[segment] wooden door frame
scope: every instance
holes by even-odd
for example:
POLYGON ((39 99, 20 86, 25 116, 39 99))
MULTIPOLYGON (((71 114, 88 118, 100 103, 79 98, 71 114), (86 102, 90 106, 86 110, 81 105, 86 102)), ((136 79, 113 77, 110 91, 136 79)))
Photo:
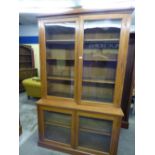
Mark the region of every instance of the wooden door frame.
POLYGON ((70 17, 66 17, 63 19, 58 19, 52 18, 48 19, 40 18, 39 21, 39 33, 40 55, 40 64, 41 84, 42 82, 41 89, 41 97, 45 99, 51 99, 55 100, 56 99, 67 100, 75 101, 75 103, 76 103, 78 99, 77 94, 78 94, 77 89, 77 77, 78 59, 78 47, 79 37, 78 33, 79 29, 79 21, 77 17, 72 17, 68 16, 70 17), (74 92, 74 98, 59 97, 55 96, 51 96, 47 94, 47 80, 46 63, 46 45, 45 30, 45 26, 43 25, 50 23, 67 22, 72 22, 74 21, 75 23, 75 37, 74 58, 74 92))

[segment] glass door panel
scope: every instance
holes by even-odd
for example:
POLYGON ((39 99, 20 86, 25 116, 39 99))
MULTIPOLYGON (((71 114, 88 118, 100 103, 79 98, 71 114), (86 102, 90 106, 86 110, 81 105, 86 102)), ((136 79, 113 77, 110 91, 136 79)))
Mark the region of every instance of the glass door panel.
POLYGON ((111 138, 112 132, 112 121, 95 118, 91 118, 80 116, 79 127, 79 143, 78 145, 82 147, 93 149, 95 150, 109 153, 110 151, 111 138))
POLYGON ((63 22, 59 23, 51 23, 45 24, 46 42, 46 61, 47 81, 47 94, 49 95, 62 97, 73 98, 74 96, 74 61, 75 63, 74 58, 75 38, 75 29, 76 23, 74 22, 63 22))
POLYGON ((71 122, 72 116, 70 114, 66 114, 55 112, 48 111, 44 111, 44 118, 45 118, 44 120, 45 132, 44 134, 46 139, 58 142, 70 144, 71 142, 71 122))
POLYGON ((117 63, 117 59, 119 48, 120 31, 121 27, 121 19, 101 19, 97 20, 85 20, 84 23, 84 38, 83 63, 83 67, 82 86, 83 84, 82 93, 82 100, 96 101, 103 102, 107 102, 111 103, 113 102, 113 98, 115 83, 115 78, 117 63))

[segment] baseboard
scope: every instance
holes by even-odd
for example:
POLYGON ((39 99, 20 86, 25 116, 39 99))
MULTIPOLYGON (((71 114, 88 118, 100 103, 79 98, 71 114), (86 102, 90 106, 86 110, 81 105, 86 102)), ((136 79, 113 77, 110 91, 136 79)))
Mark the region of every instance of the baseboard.
POLYGON ((42 147, 46 147, 45 148, 54 150, 63 152, 75 155, 91 155, 91 153, 81 151, 81 150, 74 149, 70 147, 66 147, 56 144, 53 143, 51 144, 45 141, 38 141, 38 145, 42 147))

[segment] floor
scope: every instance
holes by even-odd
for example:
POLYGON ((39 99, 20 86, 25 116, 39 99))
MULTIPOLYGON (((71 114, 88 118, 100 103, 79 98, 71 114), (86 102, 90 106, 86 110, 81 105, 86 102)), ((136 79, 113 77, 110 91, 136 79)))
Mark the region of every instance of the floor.
MULTIPOLYGON (((21 136, 20 135, 20 140, 19 144, 20 144, 19 150, 19 154, 22 155, 65 155, 67 154, 63 153, 57 151, 51 150, 41 147, 40 148, 37 144, 38 137, 37 122, 37 118, 36 103, 34 103, 38 100, 32 98, 28 100, 26 95, 25 93, 21 93, 19 97, 19 99, 20 105, 19 103, 20 111, 20 116, 21 124, 23 128, 23 132, 21 136)), ((121 129, 120 137, 119 141, 118 154, 116 155, 135 155, 135 118, 133 113, 131 116, 130 114, 129 125, 129 129, 121 129)))
POLYGON ((20 93, 19 98, 19 108, 20 118, 20 122, 22 126, 22 133, 19 140, 20 140, 19 142, 20 146, 36 131, 37 127, 37 118, 36 103, 34 103, 38 100, 33 98, 29 99, 27 98, 26 93, 20 93))

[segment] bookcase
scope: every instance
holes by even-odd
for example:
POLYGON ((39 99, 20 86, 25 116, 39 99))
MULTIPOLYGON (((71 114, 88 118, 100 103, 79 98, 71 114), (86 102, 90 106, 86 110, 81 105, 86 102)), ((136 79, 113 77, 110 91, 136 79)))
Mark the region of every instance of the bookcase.
POLYGON ((38 112, 39 136, 39 140, 38 144, 42 146, 74 154, 90 154, 113 155, 117 155, 117 150, 121 121, 123 113, 120 107, 122 95, 126 64, 126 60, 128 48, 128 44, 130 23, 130 15, 132 10, 117 12, 118 11, 110 12, 95 12, 81 10, 63 14, 38 17, 40 42, 41 77, 41 88, 42 98, 37 102, 38 112))
POLYGON ((22 68, 34 68, 34 63, 33 48, 32 50, 31 46, 25 45, 20 45, 19 48, 19 66, 20 70, 22 68))
POLYGON ((20 45, 19 48, 19 90, 20 92, 24 91, 24 86, 23 88, 22 82, 24 79, 29 78, 35 76, 37 76, 37 70, 38 69, 34 68, 34 57, 33 48, 32 50, 31 46, 25 45, 20 45))

